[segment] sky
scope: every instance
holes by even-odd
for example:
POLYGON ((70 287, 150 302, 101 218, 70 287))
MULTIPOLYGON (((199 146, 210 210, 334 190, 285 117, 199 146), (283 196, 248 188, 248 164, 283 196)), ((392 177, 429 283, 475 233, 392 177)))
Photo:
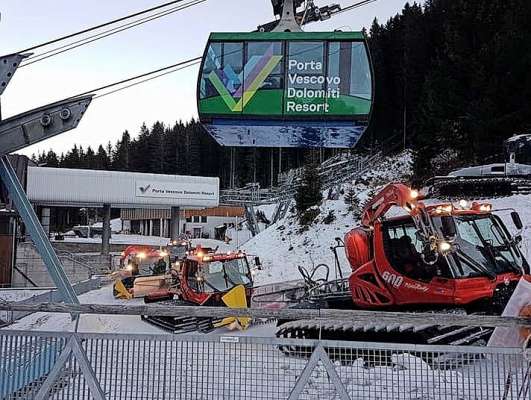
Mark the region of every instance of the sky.
MULTIPOLYGON (((252 31, 259 25, 273 20, 270 0, 208 0, 201 4, 18 70, 2 96, 2 117, 6 118, 52 102, 139 74, 202 55, 209 32, 252 31)), ((136 137, 143 122, 150 126, 157 120, 170 124, 197 116, 196 103, 196 84, 199 69, 195 66, 93 101, 77 129, 30 147, 20 152, 28 155, 50 149, 58 153, 65 152, 75 144, 95 148, 110 141, 114 144, 126 129, 136 137)), ((9 54, 73 32, 161 4, 168 0, 93 0, 89 1, 55 0, 3 0, 0 4, 0 54, 9 54)), ((371 4, 337 16, 328 21, 307 25, 306 31, 357 30, 370 26, 374 18, 384 22, 403 8, 406 0, 378 0, 371 4)), ((318 5, 338 3, 344 6, 352 4, 354 0, 315 0, 318 5)), ((40 53, 50 48, 36 49, 40 53)))

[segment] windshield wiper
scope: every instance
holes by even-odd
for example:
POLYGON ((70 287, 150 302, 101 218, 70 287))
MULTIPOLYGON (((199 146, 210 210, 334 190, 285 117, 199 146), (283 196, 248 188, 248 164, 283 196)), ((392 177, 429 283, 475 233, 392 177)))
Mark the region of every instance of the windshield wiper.
POLYGON ((492 279, 496 279, 497 275, 484 266, 477 262, 461 250, 457 249, 456 253, 473 269, 477 272, 486 275, 492 279))

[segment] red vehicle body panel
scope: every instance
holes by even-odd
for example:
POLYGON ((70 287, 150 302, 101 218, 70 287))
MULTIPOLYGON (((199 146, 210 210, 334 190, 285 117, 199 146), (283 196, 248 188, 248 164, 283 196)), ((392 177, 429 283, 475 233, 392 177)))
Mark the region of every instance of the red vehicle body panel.
MULTIPOLYGON (((519 280, 521 276, 515 273, 500 274, 496 279, 481 277, 454 279, 435 277, 429 282, 419 281, 406 276, 393 268, 385 253, 381 217, 393 206, 403 207, 410 211, 410 215, 391 219, 395 220, 408 219, 412 215, 417 215, 422 208, 430 215, 439 215, 437 209, 442 204, 425 206, 416 202, 417 196, 412 197, 410 189, 400 184, 391 184, 381 191, 365 208, 362 220, 363 227, 358 227, 347 233, 344 239, 346 255, 352 269, 349 283, 353 302, 358 307, 375 309, 414 304, 439 305, 466 305, 478 300, 492 298, 496 287, 501 284, 519 280)), ((461 210, 452 208, 452 215, 469 215, 488 214, 479 203, 472 203, 471 209, 461 210)))

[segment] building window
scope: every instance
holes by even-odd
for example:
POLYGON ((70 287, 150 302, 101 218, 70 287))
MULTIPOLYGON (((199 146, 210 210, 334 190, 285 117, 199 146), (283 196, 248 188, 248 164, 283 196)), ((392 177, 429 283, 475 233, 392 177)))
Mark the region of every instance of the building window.
POLYGON ((187 217, 186 220, 186 222, 191 223, 192 221, 192 217, 187 217))
POLYGON ((201 223, 207 223, 207 216, 201 216, 201 223))
POLYGON ((193 216, 193 222, 195 223, 199 223, 200 221, 200 217, 198 216, 193 216))

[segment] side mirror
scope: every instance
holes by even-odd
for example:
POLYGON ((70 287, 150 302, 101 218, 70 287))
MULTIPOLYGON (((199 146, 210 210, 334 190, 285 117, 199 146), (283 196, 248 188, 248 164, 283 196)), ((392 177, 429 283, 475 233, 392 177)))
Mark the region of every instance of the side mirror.
POLYGON ((457 234, 457 229, 454 218, 450 216, 442 216, 441 219, 442 225, 441 229, 444 236, 448 238, 452 238, 456 236, 457 234))
POLYGON ((518 230, 521 230, 523 228, 523 224, 519 214, 515 211, 511 212, 511 217, 515 226, 518 230))
POLYGON ((260 258, 257 256, 254 258, 255 264, 258 268, 260 271, 262 268, 262 264, 260 258))

